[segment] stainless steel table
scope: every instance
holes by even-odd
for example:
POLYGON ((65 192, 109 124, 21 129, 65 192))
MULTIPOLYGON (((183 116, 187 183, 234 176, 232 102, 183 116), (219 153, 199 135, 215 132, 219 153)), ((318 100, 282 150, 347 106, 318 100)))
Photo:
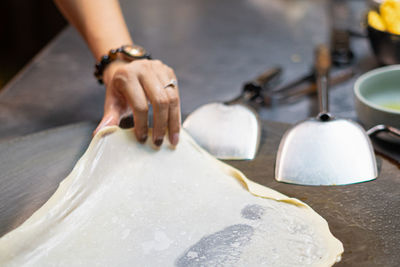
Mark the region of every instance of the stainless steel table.
MULTIPOLYGON (((217 100, 228 100, 239 94, 243 82, 252 78, 269 67, 280 65, 284 68, 284 81, 288 81, 304 74, 311 69, 314 46, 319 43, 328 41, 330 24, 328 8, 329 1, 311 0, 264 1, 260 0, 167 0, 137 0, 133 1, 122 1, 122 8, 134 40, 151 51, 154 57, 162 60, 175 69, 179 79, 182 101, 182 112, 188 114, 200 105, 217 100), (299 62, 292 62, 293 57, 299 62)), ((97 84, 92 75, 94 60, 85 44, 74 29, 68 27, 35 57, 26 67, 0 94, 0 140, 26 134, 53 127, 81 121, 97 121, 101 118, 104 93, 103 87, 97 84)), ((297 103, 261 109, 260 118, 293 123, 316 113, 316 102, 314 98, 307 97, 297 103)), ((352 91, 354 79, 331 89, 331 107, 334 114, 355 119, 352 91)), ((375 63, 366 40, 356 39, 352 43, 357 59, 357 69, 363 71, 373 67, 375 63)), ((350 14, 347 23, 357 30, 365 8, 365 1, 348 1, 336 0, 340 3, 348 2, 350 14)))
MULTIPOLYGON (((289 81, 308 72, 311 67, 314 45, 328 40, 329 30, 328 1, 310 0, 167 0, 127 0, 122 3, 124 13, 135 41, 144 46, 157 58, 161 59, 175 69, 180 83, 183 113, 188 114, 200 105, 213 101, 227 100, 239 94, 243 82, 252 78, 270 66, 281 65, 285 70, 283 81, 289 81)), ((87 123, 75 128, 62 128, 21 139, 12 138, 63 125, 85 121, 97 122, 102 116, 104 90, 92 77, 94 61, 88 49, 75 30, 69 27, 53 40, 0 94, 0 165, 7 177, 0 178, 0 189, 6 190, 6 196, 15 196, 15 200, 0 201, 0 209, 13 216, 1 220, 8 225, 5 232, 16 226, 51 195, 60 179, 66 175, 88 142, 94 123, 87 123), (34 167, 36 160, 28 155, 39 155, 38 162, 47 162, 42 169, 42 176, 34 175, 36 170, 20 170, 14 161, 25 158, 32 159, 27 165, 34 167), (61 144, 59 140, 69 140, 69 145, 61 144), (30 182, 13 182, 13 174, 17 180, 30 182)), ((269 122, 265 124, 264 140, 258 158, 252 162, 236 162, 232 164, 244 171, 252 179, 307 202, 328 220, 334 233, 345 243, 346 257, 339 266, 373 266, 377 263, 391 265, 398 260, 397 250, 399 217, 395 209, 398 205, 398 169, 385 160, 378 159, 386 177, 375 182, 345 187, 322 188, 291 186, 276 183, 273 179, 273 163, 277 142, 287 125, 269 122), (258 172, 260 166, 265 168, 258 172)), ((316 97, 305 97, 296 103, 263 108, 259 110, 261 119, 292 123, 316 114, 316 97)), ((355 119, 352 89, 355 78, 331 89, 331 111, 339 116, 355 119)), ((367 41, 361 38, 353 40, 352 46, 356 56, 356 70, 363 72, 376 66, 367 41)), ((365 8, 365 1, 346 1, 352 13, 346 23, 357 30, 365 8)))

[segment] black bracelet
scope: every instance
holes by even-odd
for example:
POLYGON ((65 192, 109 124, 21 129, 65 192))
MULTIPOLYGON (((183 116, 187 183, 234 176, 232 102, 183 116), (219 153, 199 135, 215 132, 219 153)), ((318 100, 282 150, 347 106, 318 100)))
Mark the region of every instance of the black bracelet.
POLYGON ((116 59, 117 59, 118 53, 122 53, 124 56, 124 58, 130 61, 137 59, 151 59, 151 55, 146 52, 143 48, 137 45, 125 45, 121 47, 116 49, 111 49, 107 55, 102 56, 100 62, 96 63, 95 66, 95 70, 94 74, 99 83, 102 84, 104 83, 103 78, 103 74, 105 69, 110 63, 116 59))

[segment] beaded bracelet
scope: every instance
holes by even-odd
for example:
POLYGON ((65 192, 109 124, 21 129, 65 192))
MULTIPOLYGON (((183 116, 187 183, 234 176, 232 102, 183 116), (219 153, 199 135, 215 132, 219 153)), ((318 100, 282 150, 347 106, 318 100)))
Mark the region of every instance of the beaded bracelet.
POLYGON ((98 63, 95 64, 95 70, 94 75, 100 84, 103 84, 103 74, 106 67, 113 61, 118 58, 118 53, 120 53, 124 56, 123 58, 128 61, 132 61, 136 59, 151 59, 151 55, 142 47, 138 45, 124 45, 119 48, 115 49, 111 49, 108 54, 109 55, 103 55, 98 63))

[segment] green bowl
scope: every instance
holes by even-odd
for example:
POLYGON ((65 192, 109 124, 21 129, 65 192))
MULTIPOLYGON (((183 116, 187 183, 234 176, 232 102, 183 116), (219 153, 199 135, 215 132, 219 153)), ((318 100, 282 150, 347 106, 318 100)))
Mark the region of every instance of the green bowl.
POLYGON ((379 124, 383 124, 400 128, 400 65, 394 65, 380 68, 368 72, 359 77, 356 82, 354 88, 356 111, 359 119, 364 126, 368 129, 379 124))

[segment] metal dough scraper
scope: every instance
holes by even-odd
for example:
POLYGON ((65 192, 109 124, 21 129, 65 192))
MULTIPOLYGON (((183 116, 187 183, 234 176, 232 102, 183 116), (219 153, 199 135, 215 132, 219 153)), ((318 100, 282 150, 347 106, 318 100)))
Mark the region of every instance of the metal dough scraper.
POLYGON ((190 114, 182 124, 185 129, 198 143, 201 146, 214 156, 220 159, 231 160, 250 160, 254 158, 257 152, 259 146, 261 131, 260 123, 256 111, 247 104, 255 100, 260 97, 261 90, 271 87, 273 83, 277 81, 281 72, 281 68, 272 68, 262 74, 252 81, 245 84, 241 94, 233 100, 222 103, 211 103, 201 106, 190 114))
POLYGON ((315 65, 317 76, 317 83, 320 108, 320 112, 316 118, 311 118, 299 123, 287 131, 284 135, 279 146, 275 169, 275 179, 282 182, 304 185, 340 185, 358 183, 375 179, 378 175, 374 151, 368 136, 362 127, 354 122, 346 119, 335 118, 328 112, 328 74, 331 63, 329 50, 326 46, 322 45, 316 49, 315 65))

